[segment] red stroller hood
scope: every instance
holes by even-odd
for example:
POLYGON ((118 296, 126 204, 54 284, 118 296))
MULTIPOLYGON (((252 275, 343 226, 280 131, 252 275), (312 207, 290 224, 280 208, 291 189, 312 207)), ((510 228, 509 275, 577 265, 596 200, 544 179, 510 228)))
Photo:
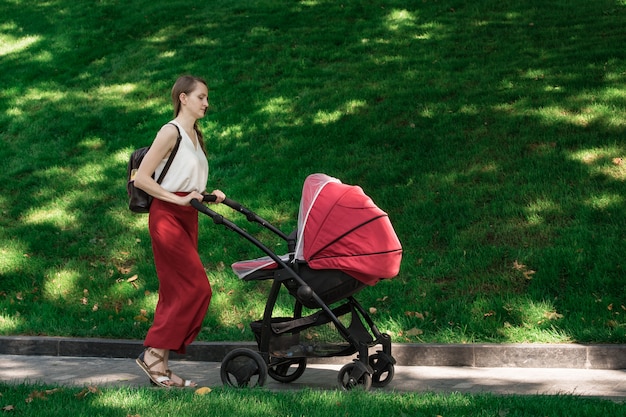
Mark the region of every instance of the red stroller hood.
POLYGON ((339 269, 368 285, 373 285, 380 279, 393 277, 398 274, 402 255, 401 245, 386 213, 376 206, 360 187, 343 184, 338 179, 322 174, 312 174, 305 180, 298 219, 298 232, 296 252, 296 260, 305 260, 312 269, 339 269))

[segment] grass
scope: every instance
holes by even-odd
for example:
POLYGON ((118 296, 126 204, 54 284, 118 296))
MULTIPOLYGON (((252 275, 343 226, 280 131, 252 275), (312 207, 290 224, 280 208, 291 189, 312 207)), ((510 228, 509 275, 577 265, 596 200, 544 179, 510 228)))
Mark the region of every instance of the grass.
POLYGON ((173 391, 150 389, 117 389, 90 387, 82 388, 51 387, 35 385, 6 386, 0 384, 0 403, 5 411, 25 416, 94 416, 167 416, 174 415, 183 417, 201 415, 210 410, 212 415, 221 416, 315 416, 344 415, 377 416, 388 414, 403 416, 507 416, 512 417, 540 415, 544 416, 591 417, 595 416, 618 415, 623 411, 623 404, 597 399, 566 396, 508 396, 452 394, 448 395, 432 394, 365 393, 356 391, 345 393, 334 391, 269 392, 262 390, 215 390, 206 395, 197 395, 192 391, 173 391))
MULTIPOLYGON (((158 291, 145 216, 132 215, 126 208, 125 167, 131 150, 150 143, 159 127, 171 119, 168 91, 181 72, 205 76, 210 86, 211 112, 202 122, 210 153, 210 183, 288 232, 295 227, 301 184, 309 173, 324 172, 361 187, 389 214, 405 250, 400 276, 358 294, 365 307, 377 309, 373 319, 398 342, 563 342, 626 343, 626 282, 621 254, 626 252, 624 182, 626 178, 626 66, 623 47, 626 5, 623 0, 433 1, 215 1, 200 3, 184 0, 163 2, 102 0, 95 2, 7 0, 0 4, 0 120, 2 169, 0 176, 0 335, 47 335, 143 339, 151 322, 158 291)), ((231 262, 263 255, 243 240, 202 218, 200 250, 215 294, 199 340, 253 340, 248 323, 261 317, 268 283, 242 283, 229 271, 231 262)), ((284 247, 252 225, 249 230, 282 254, 284 247)))

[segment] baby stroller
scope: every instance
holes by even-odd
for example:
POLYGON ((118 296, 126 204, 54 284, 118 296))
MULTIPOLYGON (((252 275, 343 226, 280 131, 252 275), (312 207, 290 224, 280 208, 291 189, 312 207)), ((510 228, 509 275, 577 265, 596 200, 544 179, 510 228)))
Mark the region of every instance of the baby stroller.
MULTIPOLYGON (((287 243, 288 253, 280 257, 251 235, 198 201, 193 199, 194 207, 212 218, 216 224, 221 224, 243 236, 263 251, 267 256, 257 259, 238 262, 232 265, 233 270, 243 281, 273 280, 262 319, 250 324, 258 345, 258 352, 251 349, 241 348, 230 351, 223 359, 220 373, 223 384, 236 387, 261 386, 266 382, 267 375, 280 382, 287 383, 295 381, 305 372, 308 357, 356 356, 355 360, 341 368, 338 375, 339 385, 345 390, 386 386, 393 379, 395 360, 391 354, 391 337, 379 331, 368 313, 353 296, 365 287, 374 285, 382 279, 394 277, 398 274, 402 255, 401 245, 385 212, 378 208, 360 187, 343 184, 338 179, 322 174, 312 174, 305 179, 300 206, 297 231, 287 235, 237 202, 227 199, 223 203, 245 215, 248 221, 258 223, 273 232, 287 243), (273 313, 281 291, 294 299, 293 314, 289 317, 274 317, 273 313), (370 356, 368 349, 380 344, 383 348, 370 356)), ((207 196, 206 201, 215 197, 207 196)))

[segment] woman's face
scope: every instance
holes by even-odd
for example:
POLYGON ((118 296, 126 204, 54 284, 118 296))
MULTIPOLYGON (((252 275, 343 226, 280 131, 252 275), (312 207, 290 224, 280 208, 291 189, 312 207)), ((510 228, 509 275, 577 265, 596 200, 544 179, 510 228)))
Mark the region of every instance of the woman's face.
POLYGON ((181 99, 183 105, 187 112, 188 112, 197 119, 203 118, 208 109, 208 89, 206 85, 200 82, 197 82, 193 90, 189 93, 183 93, 181 99))

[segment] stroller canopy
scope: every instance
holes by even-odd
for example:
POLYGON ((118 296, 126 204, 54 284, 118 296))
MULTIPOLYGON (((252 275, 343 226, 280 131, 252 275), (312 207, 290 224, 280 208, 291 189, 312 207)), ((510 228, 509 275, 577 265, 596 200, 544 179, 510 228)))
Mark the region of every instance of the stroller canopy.
MULTIPOLYGON (((343 184, 340 180, 324 174, 312 174, 305 179, 299 210, 295 260, 306 262, 311 269, 336 269, 342 271, 367 285, 374 285, 381 279, 396 277, 399 271, 402 255, 401 245, 386 213, 377 207, 360 187, 343 184)), ((268 256, 258 259, 238 262, 232 265, 232 269, 241 279, 256 271, 276 268, 277 264, 268 256)), ((291 257, 287 254, 280 257, 285 262, 291 257)))
POLYGON ((368 285, 373 285, 380 279, 393 277, 398 274, 402 255, 401 245, 386 213, 376 206, 359 186, 345 185, 339 180, 323 174, 312 174, 305 180, 298 218, 298 232, 295 259, 306 261, 312 269, 339 269, 368 285))

